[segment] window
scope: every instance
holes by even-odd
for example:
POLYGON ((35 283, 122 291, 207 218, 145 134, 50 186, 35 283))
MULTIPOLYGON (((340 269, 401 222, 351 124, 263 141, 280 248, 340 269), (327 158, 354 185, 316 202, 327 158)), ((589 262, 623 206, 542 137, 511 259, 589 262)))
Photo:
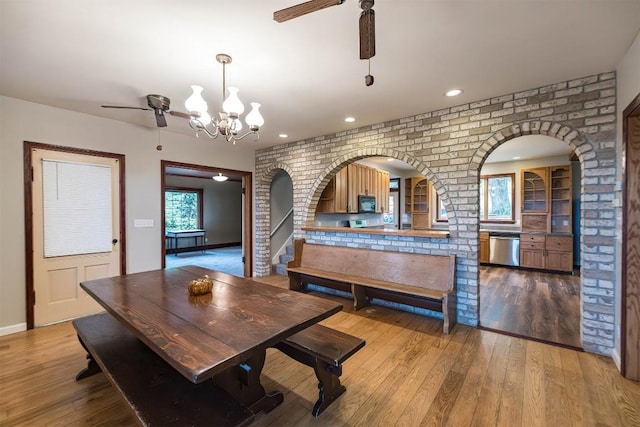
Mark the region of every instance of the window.
POLYGON ((439 196, 439 195, 436 194, 436 221, 441 222, 449 221, 448 220, 447 212, 442 201, 439 196))
POLYGON ((203 189, 184 189, 173 188, 165 190, 165 230, 185 230, 198 229, 202 228, 202 205, 203 189))
POLYGON ((497 174, 491 175, 481 176, 479 188, 480 208, 480 221, 495 222, 514 222, 514 190, 515 174, 497 174))

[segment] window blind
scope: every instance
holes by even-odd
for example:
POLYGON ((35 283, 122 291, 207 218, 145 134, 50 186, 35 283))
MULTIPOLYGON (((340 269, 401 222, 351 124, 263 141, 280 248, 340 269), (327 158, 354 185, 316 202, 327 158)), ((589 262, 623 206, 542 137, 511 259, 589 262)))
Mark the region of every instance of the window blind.
POLYGON ((84 163, 77 163, 44 159, 42 163, 43 179, 44 257, 53 257, 108 252, 112 250, 111 170, 110 166, 84 163))

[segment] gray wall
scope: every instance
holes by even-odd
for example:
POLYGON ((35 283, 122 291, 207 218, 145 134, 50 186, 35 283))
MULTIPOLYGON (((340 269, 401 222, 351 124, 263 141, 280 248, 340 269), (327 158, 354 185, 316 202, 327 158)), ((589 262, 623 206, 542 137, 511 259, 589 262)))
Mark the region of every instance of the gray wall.
POLYGON ((281 170, 274 177, 270 186, 271 202, 270 207, 271 211, 270 216, 271 220, 270 227, 270 233, 272 233, 270 245, 270 253, 274 254, 278 252, 292 234, 293 232, 293 216, 288 217, 279 229, 275 230, 281 220, 283 220, 293 206, 293 185, 291 179, 287 173, 281 170))
POLYGON ((210 141, 157 129, 137 126, 122 122, 50 107, 3 96, 0 101, 0 233, 4 242, 0 247, 0 335, 26 329, 25 276, 25 261, 23 141, 29 141, 124 154, 125 158, 126 207, 125 218, 127 238, 127 273, 160 269, 162 257, 161 245, 163 232, 160 228, 161 208, 161 160, 254 172, 254 149, 248 144, 231 145, 223 141, 210 141), (153 228, 134 228, 134 219, 149 219, 153 221, 153 228), (158 144, 164 146, 162 151, 155 150, 158 144))
MULTIPOLYGON (((211 179, 195 178, 172 176, 167 176, 164 181, 167 187, 171 186, 183 188, 203 189, 203 225, 206 234, 207 244, 242 243, 242 183, 233 181, 217 182, 211 179)), ((184 242, 180 242, 179 247, 192 246, 193 242, 183 238, 184 242)))
MULTIPOLYGON (((582 238, 582 331, 584 348, 588 351, 611 355, 614 344, 614 285, 617 279, 615 268, 615 210, 612 204, 616 172, 615 158, 616 90, 615 72, 607 72, 440 110, 256 151, 256 204, 266 206, 269 202, 269 181, 281 169, 287 171, 294 183, 295 235, 320 244, 364 247, 383 250, 436 254, 457 253, 457 317, 462 324, 478 325, 478 183, 480 170, 491 151, 506 141, 522 135, 539 134, 553 137, 569 145, 581 162, 582 238), (302 231, 301 226, 312 223, 321 191, 336 172, 350 162, 376 155, 398 158, 413 166, 430 180, 449 212, 450 239, 379 237, 373 235, 302 231)), ((268 208, 256 213, 256 274, 269 274, 268 208)))

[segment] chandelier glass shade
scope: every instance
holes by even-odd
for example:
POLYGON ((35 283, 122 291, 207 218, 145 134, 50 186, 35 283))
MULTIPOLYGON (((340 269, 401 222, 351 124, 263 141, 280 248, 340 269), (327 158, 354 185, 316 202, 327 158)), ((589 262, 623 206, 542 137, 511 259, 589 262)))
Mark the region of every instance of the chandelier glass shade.
POLYGON ((219 118, 212 118, 208 111, 208 105, 202 96, 203 88, 197 85, 192 85, 192 94, 185 102, 185 108, 190 112, 190 126, 196 130, 196 137, 203 133, 212 138, 216 138, 221 135, 229 142, 235 142, 253 133, 259 140, 259 128, 264 125, 264 119, 259 111, 260 104, 255 102, 250 103, 252 108, 244 119, 250 130, 238 137, 243 127, 240 117, 244 112, 245 107, 238 96, 239 89, 235 87, 226 88, 226 79, 225 70, 226 64, 231 63, 231 56, 224 54, 218 54, 215 59, 223 65, 223 99, 228 90, 228 95, 222 104, 222 110, 219 114, 219 118))

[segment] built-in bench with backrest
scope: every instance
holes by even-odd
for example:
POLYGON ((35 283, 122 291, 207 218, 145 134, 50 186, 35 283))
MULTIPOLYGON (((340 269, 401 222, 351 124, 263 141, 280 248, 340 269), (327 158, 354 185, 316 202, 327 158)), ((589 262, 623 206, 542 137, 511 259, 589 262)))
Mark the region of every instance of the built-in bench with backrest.
POLYGON ((294 244, 294 259, 287 264, 290 290, 304 291, 309 283, 349 292, 353 295, 355 311, 365 306, 371 298, 382 299, 442 312, 444 319, 444 333, 448 333, 456 322, 455 253, 447 256, 383 251, 369 249, 310 244, 303 239, 295 239, 294 244))

